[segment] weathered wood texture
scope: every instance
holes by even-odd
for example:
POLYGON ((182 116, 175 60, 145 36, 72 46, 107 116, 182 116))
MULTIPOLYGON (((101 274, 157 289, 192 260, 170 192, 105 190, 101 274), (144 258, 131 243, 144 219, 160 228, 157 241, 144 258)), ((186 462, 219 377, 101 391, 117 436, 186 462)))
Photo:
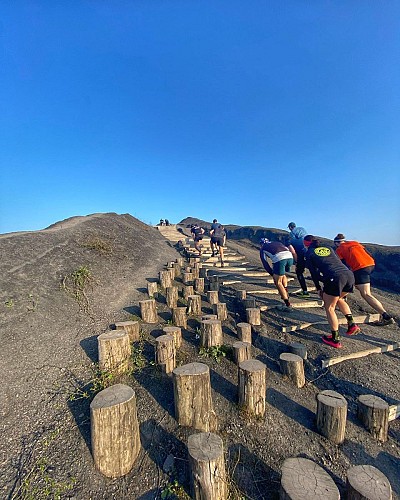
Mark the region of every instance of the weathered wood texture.
POLYGON ((228 319, 228 315, 226 303, 223 303, 220 302, 213 304, 213 310, 214 314, 216 314, 218 319, 221 321, 225 321, 228 319))
POLYGON ((219 302, 218 291, 212 290, 208 291, 207 292, 207 301, 212 305, 213 305, 219 302))
POLYGON ((140 340, 140 323, 137 321, 124 321, 122 322, 117 322, 116 321, 115 326, 117 330, 124 330, 128 335, 131 343, 140 340))
POLYGON ((257 416, 263 416, 265 412, 266 386, 266 367, 261 361, 250 359, 239 363, 239 384, 238 388, 239 394, 239 405, 243 407, 249 414, 257 416))
POLYGON ((303 359, 295 354, 291 353, 282 353, 280 356, 280 367, 283 375, 287 377, 299 388, 303 387, 305 383, 305 377, 304 370, 303 359))
POLYGON ((256 302, 255 298, 247 298, 242 301, 244 309, 256 308, 256 302))
POLYGON ((190 272, 184 272, 182 276, 182 280, 183 284, 188 284, 192 285, 193 283, 193 274, 190 272))
POLYGON ((162 335, 156 338, 156 363, 160 366, 162 371, 167 374, 171 373, 176 366, 175 343, 174 337, 170 335, 162 335))
POLYGON ((120 477, 128 473, 132 468, 140 450, 140 437, 137 416, 135 393, 131 387, 120 384, 115 384, 97 394, 90 405, 92 451, 95 465, 100 472, 106 476, 112 478, 120 477))
POLYGON ((184 285, 182 289, 182 295, 185 300, 188 300, 188 297, 192 295, 194 295, 194 289, 193 285, 184 285))
POLYGON ((384 345, 380 347, 376 347, 361 351, 351 353, 347 355, 336 357, 337 358, 324 359, 321 364, 323 368, 337 364, 343 361, 351 359, 355 359, 367 356, 371 354, 377 353, 381 353, 390 352, 396 350, 400 348, 400 342, 394 342, 396 343, 384 345))
POLYGON ((204 291, 205 284, 204 282, 204 278, 201 278, 199 277, 195 279, 194 283, 194 287, 195 291, 199 293, 203 293, 204 291))
POLYGON ((261 312, 259 308, 247 308, 246 311, 247 322, 252 325, 257 326, 261 325, 261 312))
POLYGON ((386 476, 378 469, 370 465, 357 465, 349 468, 347 472, 347 500, 392 500, 393 497, 391 484, 386 476))
POLYGON ((252 355, 252 347, 251 343, 244 342, 240 341, 236 341, 232 346, 233 350, 233 356, 236 364, 238 364, 242 361, 248 360, 251 359, 252 355))
POLYGON ((181 265, 180 267, 179 263, 175 262, 174 264, 173 262, 173 266, 175 278, 179 277, 181 273, 181 265))
POLYGON ((223 337, 221 321, 217 319, 210 319, 201 321, 200 338, 200 346, 206 348, 214 346, 218 346, 223 344, 223 337))
POLYGON ((218 315, 212 314, 203 314, 201 317, 201 321, 211 319, 218 319, 217 316, 218 315))
POLYGON ((218 293, 219 289, 219 283, 214 281, 215 282, 211 281, 210 280, 209 286, 209 290, 212 291, 217 291, 218 293))
POLYGON ((176 258, 176 262, 181 268, 184 264, 185 259, 182 257, 178 257, 176 258))
POLYGON ((239 300, 245 300, 247 296, 247 294, 246 290, 236 290, 236 298, 239 300))
POLYGON ((199 295, 192 295, 188 296, 188 314, 191 314, 197 316, 201 315, 201 296, 199 295))
POLYGON ((171 286, 166 288, 166 302, 169 308, 173 308, 177 306, 178 296, 178 287, 176 286, 171 286))
POLYGON ((251 345, 252 341, 252 328, 251 324, 243 322, 236 324, 237 332, 237 334, 240 341, 250 343, 251 345))
POLYGON ((168 326, 163 328, 163 331, 165 335, 169 335, 173 337, 174 339, 175 348, 178 349, 181 347, 182 341, 182 334, 181 327, 175 326, 168 326))
POLYGON ((172 321, 176 327, 177 326, 187 329, 187 320, 186 307, 177 307, 172 309, 172 321))
POLYGON ((337 392, 330 390, 324 390, 317 395, 317 411, 316 422, 317 430, 325 437, 334 443, 339 444, 343 442, 345 438, 345 434, 347 415, 347 402, 345 398, 337 392))
POLYGON ((98 336, 98 344, 99 366, 100 370, 109 371, 116 374, 124 373, 130 368, 131 345, 128 333, 124 330, 110 330, 98 336))
POLYGON ((389 404, 380 397, 369 394, 367 395, 360 395, 358 399, 358 417, 369 432, 379 441, 383 442, 387 441, 388 435, 389 411, 389 404))
POLYGON ((139 301, 140 308, 141 312, 141 316, 143 321, 150 324, 158 322, 158 318, 157 313, 155 300, 153 299, 148 299, 150 300, 139 301))
POLYGON ((188 439, 188 451, 191 476, 192 499, 196 500, 226 500, 228 494, 223 445, 222 439, 218 435, 209 432, 191 435, 188 439))
POLYGON ((154 281, 155 282, 148 282, 147 287, 149 298, 152 298, 157 296, 158 294, 158 283, 154 281))
POLYGON ((159 279, 160 285, 164 290, 172 285, 171 272, 170 274, 169 270, 164 270, 159 272, 159 279))
POLYGON ((288 347, 290 352, 299 356, 304 360, 308 359, 307 358, 307 350, 305 345, 299 342, 293 342, 288 345, 288 347))

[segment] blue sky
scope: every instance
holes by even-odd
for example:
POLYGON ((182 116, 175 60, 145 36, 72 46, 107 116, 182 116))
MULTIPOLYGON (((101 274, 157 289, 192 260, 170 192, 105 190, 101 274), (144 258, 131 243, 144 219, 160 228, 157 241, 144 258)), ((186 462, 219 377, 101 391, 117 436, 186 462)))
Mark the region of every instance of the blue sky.
POLYGON ((153 225, 162 217, 176 223, 187 216, 233 224, 284 228, 292 220, 314 234, 331 237, 342 231, 349 239, 393 245, 400 244, 400 90, 400 3, 396 1, 281 1, 155 0, 109 1, 5 0, 0 3, 0 233, 40 229, 68 217, 99 212, 129 213, 153 225))

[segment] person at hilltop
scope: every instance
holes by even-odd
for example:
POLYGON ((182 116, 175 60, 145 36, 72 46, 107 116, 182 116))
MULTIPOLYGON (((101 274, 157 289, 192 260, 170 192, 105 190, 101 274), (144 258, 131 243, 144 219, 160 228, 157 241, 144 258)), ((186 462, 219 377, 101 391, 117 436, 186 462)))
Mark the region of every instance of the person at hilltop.
POLYGON ((331 330, 331 335, 323 335, 322 341, 326 344, 336 348, 342 347, 339 337, 339 323, 335 310, 337 306, 347 320, 348 326, 346 335, 355 335, 360 332, 359 326, 355 324, 352 313, 348 304, 344 299, 348 293, 353 292, 354 282, 354 278, 353 274, 341 261, 332 248, 321 245, 318 239, 312 235, 306 235, 304 238, 304 244, 307 248, 306 263, 318 292, 323 301, 326 314, 331 330), (320 282, 324 283, 321 289, 320 282))
POLYGON ((202 254, 201 243, 200 243, 203 238, 203 236, 205 232, 205 230, 197 224, 192 224, 191 227, 191 231, 194 242, 194 246, 197 251, 199 252, 199 256, 203 255, 202 254))
POLYGON ((224 227, 214 218, 210 231, 210 245, 212 253, 212 256, 219 254, 220 257, 221 267, 224 267, 224 248, 226 241, 226 232, 224 227))
POLYGON ((394 320, 387 312, 380 301, 372 295, 370 285, 370 278, 375 266, 375 262, 373 258, 367 251, 363 245, 356 241, 347 241, 341 232, 334 237, 334 244, 336 248, 336 253, 345 265, 353 272, 355 280, 355 287, 359 290, 362 297, 371 307, 381 315, 380 321, 377 323, 383 326, 393 324, 394 320))
POLYGON ((297 294, 300 297, 306 298, 310 296, 304 276, 306 265, 306 250, 304 246, 304 236, 308 235, 304 227, 297 227, 294 222, 289 222, 288 227, 290 232, 289 237, 289 248, 293 255, 294 261, 296 265, 295 269, 297 278, 301 287, 302 291, 297 294))
POLYGON ((264 268, 273 278, 276 287, 282 299, 287 307, 291 307, 287 289, 287 281, 286 272, 289 272, 292 264, 293 264, 293 257, 288 247, 279 242, 273 242, 266 238, 262 238, 260 241, 260 258, 264 268), (271 259, 272 267, 269 263, 267 259, 271 259))

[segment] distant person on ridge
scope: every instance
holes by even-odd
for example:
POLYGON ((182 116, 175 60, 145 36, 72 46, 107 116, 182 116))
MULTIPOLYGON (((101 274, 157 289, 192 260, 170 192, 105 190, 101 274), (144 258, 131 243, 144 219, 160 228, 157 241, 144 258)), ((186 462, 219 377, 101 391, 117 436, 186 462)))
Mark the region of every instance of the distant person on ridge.
POLYGON ((300 297, 311 297, 307 289, 307 285, 303 274, 305 270, 306 264, 306 251, 303 240, 305 235, 307 235, 307 231, 302 227, 297 227, 294 222, 291 222, 287 225, 290 231, 289 240, 289 250, 291 250, 296 266, 295 270, 297 278, 300 284, 302 291, 297 294, 300 297))
POLYGON ((212 252, 212 256, 220 254, 221 267, 224 267, 224 248, 226 241, 226 232, 224 228, 215 218, 211 226, 210 235, 210 244, 212 252))
POLYGON ((291 252, 286 246, 279 242, 272 242, 266 238, 262 238, 260 241, 261 248, 260 249, 260 258, 265 270, 272 276, 277 289, 282 299, 287 307, 291 307, 287 290, 287 278, 285 273, 290 271, 290 268, 293 263, 293 257, 291 252), (268 258, 271 260, 272 268, 267 260, 268 258))
POLYGON ((311 273, 312 278, 321 298, 323 300, 327 318, 331 329, 331 335, 323 335, 322 340, 325 343, 336 348, 342 348, 339 338, 339 323, 335 310, 337 306, 347 319, 348 325, 346 335, 355 335, 360 332, 360 328, 355 323, 350 309, 344 298, 348 293, 353 292, 354 280, 353 274, 340 260, 332 248, 321 245, 318 239, 312 235, 306 235, 304 238, 304 243, 308 250, 306 255, 307 265, 311 273), (323 289, 321 289, 320 281, 323 283, 323 289))
POLYGON ((191 227, 191 231, 194 242, 194 246, 197 251, 199 252, 199 256, 203 255, 202 254, 201 245, 201 243, 200 243, 203 238, 203 234, 205 233, 205 230, 197 224, 192 224, 191 227))
POLYGON ((381 326, 392 324, 396 321, 388 314, 379 300, 372 295, 370 287, 370 277, 375 267, 375 262, 373 258, 367 251, 364 246, 356 241, 347 241, 341 232, 333 239, 337 254, 344 264, 348 266, 353 272, 355 280, 355 287, 359 290, 362 297, 371 307, 381 315, 379 323, 381 326))

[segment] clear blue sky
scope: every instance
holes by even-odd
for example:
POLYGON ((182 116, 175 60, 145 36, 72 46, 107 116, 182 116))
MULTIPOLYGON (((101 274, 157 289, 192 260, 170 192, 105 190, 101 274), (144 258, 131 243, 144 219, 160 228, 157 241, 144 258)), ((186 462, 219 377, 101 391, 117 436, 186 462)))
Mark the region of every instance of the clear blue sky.
POLYGON ((330 237, 341 231, 353 240, 400 245, 400 3, 396 0, 335 1, 321 0, 265 1, 219 0, 78 0, 3 0, 0 4, 0 181, 0 232, 41 229, 67 217, 98 212, 129 213, 150 224, 164 217, 175 223, 188 216, 231 224, 285 228, 291 219, 314 234, 330 237))

